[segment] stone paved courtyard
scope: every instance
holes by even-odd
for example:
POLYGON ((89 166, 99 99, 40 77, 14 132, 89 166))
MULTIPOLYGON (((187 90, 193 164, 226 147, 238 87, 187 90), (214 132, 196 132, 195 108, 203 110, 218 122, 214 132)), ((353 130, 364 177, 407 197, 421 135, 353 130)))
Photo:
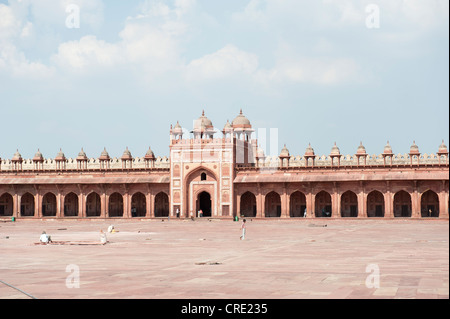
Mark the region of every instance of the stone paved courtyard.
MULTIPOLYGON (((248 220, 247 240, 240 241, 240 222, 198 220, 147 220, 141 221, 119 220, 34 220, 0 222, 0 280, 10 284, 37 298, 119 298, 186 299, 193 298, 232 299, 267 298, 271 299, 310 298, 449 298, 449 220, 332 220, 248 220), (376 273, 365 270, 379 268, 380 288, 366 287, 366 278, 376 273), (52 236, 52 240, 65 245, 35 245, 43 229, 52 236), (105 246, 100 245, 100 230, 106 231, 112 223, 119 233, 107 235, 110 242, 105 246), (79 269, 79 288, 68 288, 65 282, 76 274, 70 270, 79 269)), ((0 298, 28 298, 30 297, 0 282, 0 298)))

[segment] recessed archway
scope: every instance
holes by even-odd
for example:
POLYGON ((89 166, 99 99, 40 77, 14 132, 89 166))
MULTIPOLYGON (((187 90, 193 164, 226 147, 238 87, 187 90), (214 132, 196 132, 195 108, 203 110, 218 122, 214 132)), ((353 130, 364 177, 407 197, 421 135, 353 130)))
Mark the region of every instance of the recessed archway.
POLYGON ((379 191, 375 190, 371 192, 370 192, 367 197, 367 216, 370 217, 384 217, 385 213, 385 208, 384 197, 382 193, 379 191))
POLYGON ((155 197, 155 205, 154 203, 155 211, 155 217, 168 217, 169 215, 169 198, 167 194, 163 192, 159 192, 155 197))
POLYGON ((48 193, 46 194, 45 194, 42 200, 42 216, 47 217, 52 217, 56 216, 57 205, 56 204, 56 196, 52 193, 48 193))
POLYGON ((421 199, 421 216, 424 217, 439 217, 439 196, 434 191, 430 190, 429 190, 422 194, 421 199))
POLYGON ((244 217, 256 217, 257 210, 256 205, 256 197, 252 192, 248 191, 242 195, 240 199, 240 215, 244 217))
POLYGON ((354 192, 350 191, 347 191, 341 195, 341 217, 358 217, 358 201, 357 196, 354 192))
POLYGON ((109 206, 108 204, 109 212, 109 217, 123 217, 123 199, 122 195, 116 192, 112 194, 109 198, 109 206))
POLYGON ((64 201, 64 216, 71 217, 78 216, 78 196, 74 193, 72 192, 65 196, 64 201))
POLYGON ((197 197, 197 212, 201 212, 201 216, 197 216, 200 217, 211 217, 211 213, 212 205, 211 196, 208 192, 204 191, 200 193, 199 193, 197 197))
POLYGON ((33 195, 29 193, 25 193, 21 198, 21 203, 20 212, 22 217, 29 217, 34 216, 35 212, 35 199, 33 195))
POLYGON ((1 196, 0 197, 0 216, 13 216, 13 197, 8 193, 6 193, 1 196))
POLYGON ((88 195, 86 201, 86 216, 89 217, 97 217, 101 216, 101 201, 100 197, 97 193, 93 192, 88 195))
POLYGON ((272 191, 265 196, 265 217, 281 217, 281 198, 279 194, 273 191, 272 191))
POLYGON ((139 192, 132 196, 131 205, 131 216, 134 217, 145 217, 146 215, 146 199, 145 195, 139 192))
POLYGON ((411 217, 412 215, 412 203, 410 194, 405 191, 401 190, 401 191, 397 192, 394 197, 394 217, 411 217))
POLYGON ((305 216, 306 206, 306 198, 305 194, 299 191, 297 191, 290 195, 290 217, 303 217, 305 216))
POLYGON ((332 215, 332 201, 331 196, 328 192, 324 191, 320 191, 315 197, 315 216, 318 217, 331 217, 332 215))

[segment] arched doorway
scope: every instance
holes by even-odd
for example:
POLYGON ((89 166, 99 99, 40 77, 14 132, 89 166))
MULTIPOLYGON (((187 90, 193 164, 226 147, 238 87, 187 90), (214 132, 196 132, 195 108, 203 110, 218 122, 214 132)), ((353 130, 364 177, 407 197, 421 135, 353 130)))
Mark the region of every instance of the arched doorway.
POLYGON ((77 216, 78 216, 78 196, 74 193, 72 192, 65 196, 64 201, 64 216, 70 217, 77 216))
POLYGON ((290 217, 303 217, 305 216, 306 204, 306 198, 305 194, 299 191, 297 191, 290 195, 290 217))
POLYGON ((134 217, 145 217, 146 215, 146 199, 145 195, 139 192, 140 193, 137 193, 132 196, 131 205, 131 216, 134 217))
POLYGON ((88 195, 86 201, 86 216, 89 217, 97 217, 101 216, 101 201, 100 197, 97 193, 93 192, 88 195))
POLYGON ((155 206, 154 204, 155 210, 155 217, 168 217, 169 215, 169 198, 167 194, 163 192, 159 192, 155 197, 155 206))
POLYGON ((257 210, 256 205, 256 196, 252 193, 248 191, 241 196, 240 203, 240 215, 246 217, 256 217, 257 210))
POLYGON ((384 217, 385 213, 385 208, 384 197, 382 193, 376 190, 374 190, 368 194, 367 201, 367 213, 368 217, 384 217))
POLYGON ((405 191, 401 190, 401 191, 397 192, 394 197, 394 217, 411 217, 412 215, 412 203, 410 194, 405 191))
POLYGON ((52 193, 49 193, 45 194, 42 200, 42 216, 47 217, 52 217, 56 216, 56 208, 57 210, 56 201, 56 196, 52 193))
POLYGON ((281 198, 279 194, 273 191, 272 191, 265 196, 265 217, 281 217, 281 198))
POLYGON ((424 217, 439 217, 439 199, 438 194, 431 190, 429 190, 422 194, 421 199, 421 216, 424 217))
POLYGON ((34 216, 35 212, 35 199, 33 195, 29 193, 25 193, 21 198, 21 203, 20 212, 22 217, 27 217, 34 216))
POLYGON ((198 193, 197 202, 197 210, 195 211, 199 212, 202 211, 202 216, 199 215, 198 217, 211 217, 211 212, 212 206, 211 195, 207 192, 204 191, 199 194, 198 193))
POLYGON ((331 196, 328 192, 324 191, 320 191, 315 197, 315 216, 318 217, 331 217, 332 215, 332 201, 331 196))
POLYGON ((346 191, 341 197, 341 217, 358 217, 358 201, 357 196, 354 192, 350 191, 346 191))
POLYGON ((109 198, 109 203, 108 207, 109 209, 109 217, 123 217, 123 198, 121 194, 117 193, 113 193, 109 198))
POLYGON ((12 216, 13 214, 13 198, 10 194, 6 193, 0 197, 0 216, 12 216))

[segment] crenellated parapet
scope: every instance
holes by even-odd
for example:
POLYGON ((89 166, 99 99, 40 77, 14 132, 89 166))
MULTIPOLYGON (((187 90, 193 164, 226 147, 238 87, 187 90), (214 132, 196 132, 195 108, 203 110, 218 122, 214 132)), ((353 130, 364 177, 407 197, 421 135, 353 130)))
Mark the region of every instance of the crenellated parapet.
POLYGON ((131 157, 131 152, 129 157, 125 156, 119 157, 109 157, 105 149, 99 158, 92 158, 87 157, 83 150, 74 158, 66 158, 61 150, 55 158, 46 158, 39 152, 31 159, 23 159, 18 151, 12 159, 0 159, 0 173, 23 171, 31 171, 35 172, 44 171, 76 171, 113 170, 129 170, 133 169, 137 170, 152 169, 170 169, 170 162, 168 157, 155 157, 153 153, 150 149, 144 157, 131 157))

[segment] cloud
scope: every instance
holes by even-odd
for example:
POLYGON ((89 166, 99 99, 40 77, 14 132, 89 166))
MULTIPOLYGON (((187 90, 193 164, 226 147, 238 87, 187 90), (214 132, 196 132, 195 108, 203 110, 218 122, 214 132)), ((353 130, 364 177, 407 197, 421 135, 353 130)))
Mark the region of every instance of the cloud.
POLYGON ((196 59, 190 62, 187 67, 188 77, 191 79, 215 79, 227 77, 238 74, 244 74, 249 75, 255 72, 258 66, 258 59, 257 55, 240 50, 235 45, 228 44, 223 48, 214 53, 206 55, 198 59, 196 59))

